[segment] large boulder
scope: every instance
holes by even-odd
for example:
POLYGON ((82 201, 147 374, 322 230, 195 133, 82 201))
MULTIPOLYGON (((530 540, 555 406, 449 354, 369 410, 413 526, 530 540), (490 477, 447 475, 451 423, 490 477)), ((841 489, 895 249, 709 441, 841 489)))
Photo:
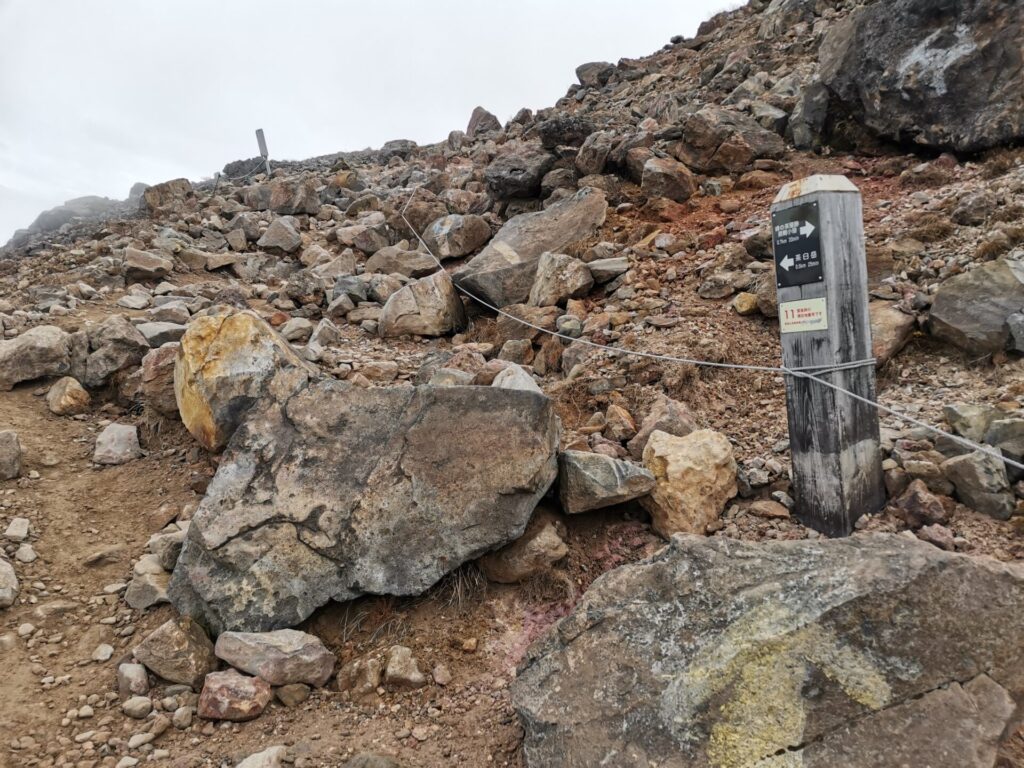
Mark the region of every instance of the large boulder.
POLYGON ((643 464, 655 477, 655 485, 650 494, 641 499, 642 505, 650 512, 654 529, 664 537, 680 532, 702 534, 712 522, 720 516, 727 501, 737 494, 737 467, 731 445, 725 435, 705 428, 680 437, 656 430, 650 436, 643 450, 643 464))
POLYGON ((162 209, 174 209, 180 207, 187 199, 194 198, 194 192, 190 180, 183 178, 178 178, 153 185, 148 187, 142 192, 140 206, 142 210, 154 213, 162 209))
POLYGON ((316 180, 312 178, 273 179, 268 183, 253 185, 243 190, 243 200, 246 206, 255 210, 270 210, 282 215, 315 214, 319 211, 321 204, 316 180))
POLYGON ((955 486, 957 496, 964 504, 979 512, 1002 520, 1009 519, 1015 509, 1015 501, 1010 486, 1004 462, 992 455, 981 451, 976 451, 951 458, 941 464, 942 474, 955 486))
POLYGON ((684 117, 681 125, 682 137, 672 150, 677 158, 688 166, 703 173, 733 173, 748 170, 755 160, 763 158, 777 159, 782 157, 785 151, 785 144, 778 135, 761 127, 752 117, 723 107, 708 106, 684 117))
POLYGON ((99 387, 106 383, 111 376, 121 371, 134 368, 140 364, 143 358, 150 350, 150 346, 144 335, 123 315, 111 315, 98 325, 88 330, 89 353, 86 359, 83 383, 90 387, 99 387))
POLYGON ((559 426, 551 402, 541 394, 488 387, 363 388, 327 379, 309 385, 283 402, 267 400, 237 430, 190 526, 168 593, 180 611, 197 617, 214 630, 262 631, 293 626, 329 600, 346 600, 365 594, 418 595, 460 564, 511 542, 523 533, 534 507, 555 479, 559 426))
POLYGON ((382 309, 378 325, 379 334, 385 338, 410 334, 429 336, 440 336, 450 332, 464 330, 468 322, 463 304, 449 275, 442 270, 400 288, 390 296, 382 309))
POLYGON ((72 340, 70 335, 56 326, 43 325, 31 328, 12 339, 0 341, 0 391, 11 390, 17 383, 44 377, 65 375, 71 370, 72 360, 72 340))
POLYGON ((474 138, 481 134, 487 133, 495 131, 500 131, 502 126, 498 118, 493 114, 480 105, 474 108, 467 126, 466 135, 469 138, 474 138))
POLYGON ((648 561, 619 568, 597 579, 574 609, 532 648, 513 687, 513 701, 525 726, 524 757, 528 768, 581 768, 599 765, 640 768, 656 765, 693 768, 885 766, 978 767, 995 765, 997 746, 1024 701, 1024 568, 945 552, 911 537, 878 534, 831 541, 756 542, 681 536, 648 561))
POLYGON ((430 254, 419 250, 409 250, 399 245, 382 247, 366 261, 363 270, 365 274, 398 274, 414 278, 424 277, 438 270, 438 264, 430 254))
POLYGON ((1019 0, 896 0, 868 4, 832 26, 820 47, 820 76, 844 109, 871 130, 886 139, 963 152, 975 152, 1024 138, 1024 31, 1019 0))
POLYGON ((506 145, 485 170, 485 178, 488 190, 492 197, 500 200, 517 197, 537 197, 541 190, 541 180, 554 164, 556 157, 535 143, 514 142, 506 145))
POLYGON ((683 164, 670 158, 651 157, 643 166, 641 185, 642 192, 649 197, 663 197, 678 202, 684 202, 694 195, 698 188, 697 180, 693 173, 683 164))
POLYGON ((173 262, 165 257, 128 246, 125 250, 123 263, 125 278, 130 281, 147 280, 157 280, 167 277, 173 269, 173 262))
POLYGON ((568 299, 586 296, 594 284, 594 279, 587 264, 576 258, 565 254, 551 253, 543 253, 539 259, 535 278, 528 297, 528 304, 532 306, 551 306, 564 305, 568 299))
POLYGON ((434 221, 426 230, 423 236, 438 259, 459 258, 468 255, 484 245, 491 237, 491 228, 482 216, 471 214, 451 214, 434 221))
POLYGON ((499 307, 525 302, 529 295, 540 257, 545 252, 560 252, 568 246, 592 235, 604 223, 607 205, 604 195, 596 189, 584 188, 572 196, 564 199, 539 212, 522 214, 509 220, 485 248, 454 275, 456 283, 481 298, 499 307))
POLYGON ((297 220, 292 216, 282 216, 274 219, 257 242, 257 245, 263 248, 274 248, 289 253, 296 251, 303 244, 297 220))
POLYGON ((1005 349, 1010 338, 1008 319, 1014 313, 1024 308, 1024 263, 1000 259, 980 266, 966 273, 950 279, 941 285, 934 299, 930 314, 930 328, 933 335, 971 353, 993 353, 1005 349))
POLYGON ((290 392, 317 374, 269 325, 253 312, 243 311, 231 314, 217 314, 195 318, 182 338, 174 369, 174 384, 179 413, 183 423, 196 440, 209 450, 219 450, 224 447, 249 408, 267 394, 278 395, 290 392))

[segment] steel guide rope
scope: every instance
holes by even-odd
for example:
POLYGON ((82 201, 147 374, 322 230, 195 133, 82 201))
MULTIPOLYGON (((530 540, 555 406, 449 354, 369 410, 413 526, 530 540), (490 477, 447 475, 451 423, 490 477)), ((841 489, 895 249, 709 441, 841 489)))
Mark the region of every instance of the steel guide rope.
MULTIPOLYGON (((573 343, 582 344, 607 353, 650 359, 673 363, 713 368, 753 371, 779 374, 810 380, 860 402, 877 408, 896 418, 942 436, 962 446, 989 456, 1017 469, 1024 470, 1024 464, 1005 457, 998 449, 977 443, 934 426, 844 388, 820 377, 836 372, 854 369, 876 364, 875 357, 825 366, 786 367, 717 362, 604 345, 582 338, 578 338, 542 327, 503 310, 453 282, 458 291, 482 306, 519 324, 541 333, 573 343)), ((417 230, 406 217, 406 210, 421 187, 416 186, 398 214, 406 225, 440 269, 444 270, 443 265, 417 230)))

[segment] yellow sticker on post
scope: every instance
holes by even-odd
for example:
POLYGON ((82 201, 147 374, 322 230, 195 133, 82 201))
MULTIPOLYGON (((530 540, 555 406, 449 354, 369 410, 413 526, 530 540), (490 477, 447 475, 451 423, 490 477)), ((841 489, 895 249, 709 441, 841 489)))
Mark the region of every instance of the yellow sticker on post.
POLYGON ((780 333, 795 333, 828 330, 827 306, 826 299, 822 297, 781 303, 779 309, 780 333))

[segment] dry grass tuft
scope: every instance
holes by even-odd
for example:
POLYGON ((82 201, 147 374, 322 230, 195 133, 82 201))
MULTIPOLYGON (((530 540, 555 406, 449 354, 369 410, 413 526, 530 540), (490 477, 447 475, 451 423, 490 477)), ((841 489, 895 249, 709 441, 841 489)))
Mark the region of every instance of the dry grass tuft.
POLYGON ((997 178, 1005 174, 1020 164, 1024 162, 1024 148, 999 148, 986 154, 983 163, 983 176, 987 179, 997 178))
POLYGON ((442 605, 446 608, 458 612, 462 612, 480 601, 486 592, 488 584, 486 579, 475 563, 467 563, 444 577, 432 590, 432 596, 442 605))
POLYGON ((946 216, 932 212, 927 212, 915 217, 912 228, 905 233, 906 236, 924 243, 932 243, 944 239, 953 233, 956 228, 952 221, 946 216))

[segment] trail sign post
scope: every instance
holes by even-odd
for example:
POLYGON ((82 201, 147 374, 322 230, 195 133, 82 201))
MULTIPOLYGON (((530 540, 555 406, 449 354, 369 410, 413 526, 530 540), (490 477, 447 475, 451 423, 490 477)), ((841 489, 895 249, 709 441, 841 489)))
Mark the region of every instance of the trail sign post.
MULTIPOLYGON (((869 400, 876 399, 867 295, 867 274, 860 191, 844 176, 813 176, 784 186, 774 201, 771 210, 783 367, 806 371, 869 400)), ((879 510, 885 504, 877 408, 815 381, 791 374, 786 376, 787 409, 797 518, 810 527, 830 536, 850 535, 859 516, 879 510)))
POLYGON ((256 136, 261 157, 264 159, 266 174, 268 178, 271 176, 271 169, 268 150, 263 129, 256 129, 256 136))

